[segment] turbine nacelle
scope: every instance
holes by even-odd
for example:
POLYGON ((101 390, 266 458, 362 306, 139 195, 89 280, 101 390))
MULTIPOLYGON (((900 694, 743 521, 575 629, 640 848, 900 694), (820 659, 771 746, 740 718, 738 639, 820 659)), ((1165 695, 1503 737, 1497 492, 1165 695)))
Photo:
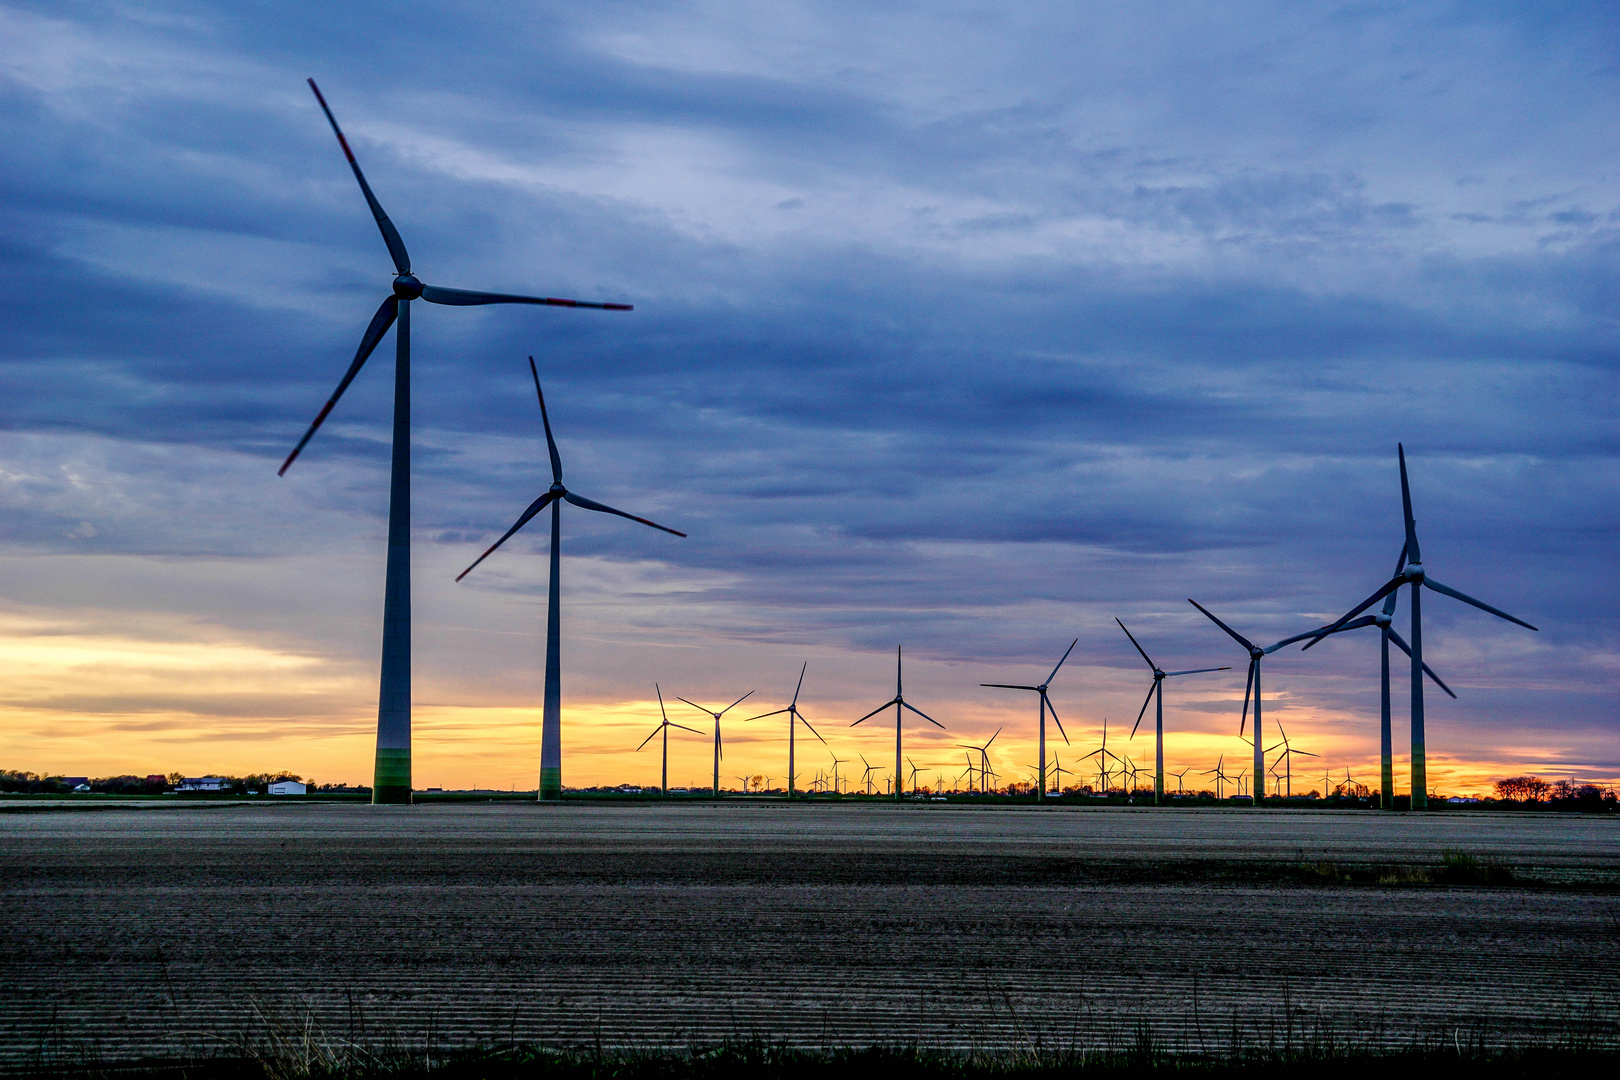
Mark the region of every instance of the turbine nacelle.
POLYGON ((1426 575, 1422 563, 1413 562, 1406 565, 1401 572, 1401 577, 1415 585, 1423 582, 1426 575))
POLYGON ((404 300, 413 300, 419 298, 425 289, 423 283, 410 272, 397 275, 393 283, 393 291, 395 296, 404 300))

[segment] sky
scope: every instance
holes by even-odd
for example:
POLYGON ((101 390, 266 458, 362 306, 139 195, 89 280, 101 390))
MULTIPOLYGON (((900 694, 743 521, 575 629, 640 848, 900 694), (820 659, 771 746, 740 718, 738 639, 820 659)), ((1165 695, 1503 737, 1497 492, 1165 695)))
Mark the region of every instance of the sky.
MULTIPOLYGON (((1163 668, 1233 667, 1168 683, 1167 764, 1199 773, 1250 752, 1237 737, 1246 655, 1186 601, 1192 597, 1262 644, 1336 618, 1384 581, 1403 543, 1396 442, 1405 443, 1426 569, 1437 578, 1539 626, 1536 634, 1431 592, 1425 602, 1425 657, 1460 696, 1426 695, 1431 786, 1466 793, 1518 772, 1613 783, 1620 778, 1620 597, 1617 585, 1620 12, 1604 3, 894 3, 305 4, 0 1, 0 739, 0 767, 75 774, 289 770, 324 781, 370 782, 380 648, 392 355, 386 341, 291 471, 275 471, 340 377, 393 274, 384 245, 304 78, 316 77, 425 282, 635 304, 634 312, 412 306, 416 785, 533 787, 538 767, 546 530, 525 531, 459 585, 453 579, 550 481, 525 357, 537 358, 571 489, 689 533, 686 540, 569 506, 563 518, 564 783, 657 783, 655 690, 717 707, 754 691, 726 720, 724 778, 785 773, 785 727, 731 720, 782 707, 807 662, 801 707, 829 744, 801 751, 801 785, 836 757, 893 765, 893 723, 848 724, 893 694, 895 646, 906 647, 906 697, 946 727, 905 734, 923 780, 960 775, 964 750, 994 734, 1003 778, 1028 776, 1036 759, 1034 696, 977 684, 1039 681, 1078 637, 1053 687, 1064 767, 1134 721, 1152 675, 1113 620, 1121 618, 1163 668)), ((1310 758, 1296 772, 1377 774, 1377 636, 1361 631, 1265 661, 1266 712, 1310 758)), ((670 782, 707 783, 711 742, 676 731, 670 782)), ((1404 790, 1407 680, 1398 666, 1395 738, 1404 790)), ((1151 761, 1150 714, 1122 752, 1151 761)), ((678 702, 670 717, 708 732, 706 716, 678 702)))

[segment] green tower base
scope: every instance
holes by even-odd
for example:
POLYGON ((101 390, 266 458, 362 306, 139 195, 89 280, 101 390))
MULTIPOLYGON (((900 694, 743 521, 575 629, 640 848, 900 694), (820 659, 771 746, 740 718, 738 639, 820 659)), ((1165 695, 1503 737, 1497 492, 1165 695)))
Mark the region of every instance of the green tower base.
POLYGON ((539 781, 538 800, 544 802, 561 801, 562 796, 561 771, 559 767, 541 768, 539 781))
POLYGON ((411 749, 391 749, 377 748, 375 764, 372 804, 408 804, 412 802, 411 765, 411 749))

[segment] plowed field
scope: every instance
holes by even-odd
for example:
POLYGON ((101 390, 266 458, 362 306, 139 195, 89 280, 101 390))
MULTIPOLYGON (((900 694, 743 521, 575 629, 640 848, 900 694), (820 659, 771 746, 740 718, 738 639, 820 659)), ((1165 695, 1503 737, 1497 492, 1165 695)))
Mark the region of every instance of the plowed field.
POLYGON ((653 1046, 755 1034, 814 1046, 914 1039, 946 1048, 1131 1042, 1144 1019, 1170 1045, 1196 1047, 1330 1030, 1364 1044, 1589 1022, 1613 1032, 1620 966, 1620 822, 1569 815, 1389 815, 1367 812, 1002 809, 759 804, 658 806, 278 806, 0 814, 0 1064, 20 1065, 43 1054, 116 1058, 216 1051, 293 1029, 369 1045, 531 1042, 653 1046), (1299 871, 1302 864, 1435 866, 1445 848, 1498 858, 1514 869, 1514 885, 1335 884, 1299 871))

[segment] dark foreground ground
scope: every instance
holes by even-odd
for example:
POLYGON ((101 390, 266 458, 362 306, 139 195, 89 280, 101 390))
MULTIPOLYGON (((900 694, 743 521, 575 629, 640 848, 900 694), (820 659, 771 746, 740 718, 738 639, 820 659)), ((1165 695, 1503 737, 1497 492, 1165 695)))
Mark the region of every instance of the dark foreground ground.
POLYGON ((1620 1041, 1620 821, 1575 816, 1016 809, 757 804, 667 806, 227 807, 0 813, 0 1065, 223 1054, 274 1044, 394 1050, 523 1044, 653 1048, 753 1038, 817 1049, 906 1042, 959 1050, 1155 1046, 1191 1052, 1327 1040, 1354 1049, 1452 1043, 1620 1041))

